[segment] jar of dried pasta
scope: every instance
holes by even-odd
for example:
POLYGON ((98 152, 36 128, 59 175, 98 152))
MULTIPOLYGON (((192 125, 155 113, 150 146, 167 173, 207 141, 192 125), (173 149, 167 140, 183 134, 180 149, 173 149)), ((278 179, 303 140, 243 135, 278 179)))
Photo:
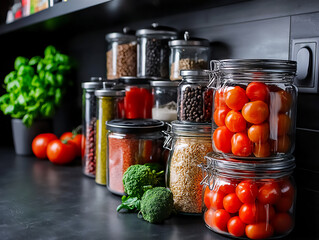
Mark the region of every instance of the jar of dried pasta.
POLYGON ((204 163, 205 159, 204 158, 208 152, 212 151, 210 130, 211 132, 211 125, 203 123, 183 123, 179 121, 173 121, 166 133, 167 135, 164 147, 170 150, 169 158, 167 163, 166 180, 166 185, 173 192, 174 206, 178 213, 191 214, 202 214, 202 191, 203 189, 201 185, 202 177, 202 173, 198 165, 204 163))

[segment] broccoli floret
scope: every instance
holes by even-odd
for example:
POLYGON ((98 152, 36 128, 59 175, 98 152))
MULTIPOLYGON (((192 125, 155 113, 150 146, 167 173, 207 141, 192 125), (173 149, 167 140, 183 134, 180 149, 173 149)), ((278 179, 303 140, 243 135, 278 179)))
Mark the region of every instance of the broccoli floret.
POLYGON ((145 165, 141 165, 137 164, 138 165, 133 165, 129 167, 123 175, 123 183, 125 192, 131 197, 137 197, 139 200, 142 197, 147 186, 156 186, 160 183, 161 179, 161 175, 163 175, 163 171, 156 173, 155 169, 152 171, 150 167, 145 165))
POLYGON ((151 223, 160 223, 171 215, 173 208, 173 196, 172 192, 168 189, 164 187, 156 187, 154 188, 146 191, 143 196, 140 205, 143 218, 151 223))

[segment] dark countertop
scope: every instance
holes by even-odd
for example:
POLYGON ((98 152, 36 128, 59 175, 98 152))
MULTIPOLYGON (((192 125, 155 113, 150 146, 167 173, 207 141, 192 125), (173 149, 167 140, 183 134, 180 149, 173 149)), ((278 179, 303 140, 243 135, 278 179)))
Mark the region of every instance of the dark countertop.
MULTIPOLYGON (((41 239, 49 240, 62 239, 144 239, 202 239, 217 240, 228 239, 212 232, 206 228, 201 216, 184 216, 178 215, 166 220, 164 224, 151 224, 137 217, 137 214, 121 214, 116 212, 116 208, 120 202, 120 197, 113 195, 104 187, 95 184, 94 180, 83 176, 79 165, 67 166, 57 166, 52 164, 47 160, 39 160, 34 157, 27 157, 15 155, 13 149, 6 149, 0 148, 0 240, 12 239, 17 240, 21 239, 26 240, 30 239, 34 240, 41 239)), ((318 228, 319 224, 318 213, 315 219, 307 213, 297 211, 296 229, 285 239, 318 239, 318 228), (311 233, 304 225, 313 230, 311 233)), ((308 204, 307 210, 312 209, 313 215, 318 212, 319 199, 318 192, 311 191, 313 205, 308 204)), ((304 190, 302 199, 307 199, 304 190)), ((297 210, 304 207, 297 204, 297 210)))

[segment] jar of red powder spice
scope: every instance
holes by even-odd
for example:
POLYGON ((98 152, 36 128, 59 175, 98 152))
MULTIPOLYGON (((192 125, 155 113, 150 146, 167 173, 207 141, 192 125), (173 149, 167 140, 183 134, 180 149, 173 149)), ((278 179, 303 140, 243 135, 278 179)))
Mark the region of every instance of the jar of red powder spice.
POLYGON ((164 122, 157 120, 147 119, 125 120, 116 119, 107 122, 105 127, 109 130, 107 137, 107 163, 108 161, 107 170, 107 186, 108 190, 115 194, 124 195, 124 189, 122 179, 124 173, 130 165, 150 163, 158 163, 164 165, 165 161, 165 152, 163 148, 164 136, 162 132, 164 129, 164 122))

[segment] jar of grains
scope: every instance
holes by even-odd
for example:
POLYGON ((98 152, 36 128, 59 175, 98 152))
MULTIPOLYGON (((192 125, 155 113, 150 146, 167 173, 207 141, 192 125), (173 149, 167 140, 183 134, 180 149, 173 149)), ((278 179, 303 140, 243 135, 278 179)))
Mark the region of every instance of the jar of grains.
POLYGON ((170 50, 171 48, 170 59, 170 80, 181 80, 182 78, 180 75, 180 70, 204 70, 209 68, 208 64, 210 57, 210 52, 209 41, 205 39, 195 38, 190 38, 187 30, 184 35, 184 40, 173 40, 169 42, 170 50))
POLYGON ((113 194, 124 195, 124 190, 122 178, 125 171, 132 165, 150 163, 158 163, 164 166, 164 152, 163 148, 164 136, 162 132, 164 128, 164 122, 157 120, 148 119, 122 120, 116 119, 107 122, 106 126, 109 131, 107 137, 107 149, 108 147, 107 156, 108 165, 107 172, 107 187, 113 194))
POLYGON ((143 29, 137 30, 136 34, 138 43, 137 48, 137 76, 141 77, 164 78, 169 79, 169 60, 170 50, 168 45, 168 41, 177 38, 177 33, 176 29, 169 27, 160 26, 156 23, 153 23, 151 27, 143 29))
POLYGON ((165 121, 170 121, 177 120, 177 89, 179 82, 177 81, 173 82, 171 81, 151 81, 150 84, 152 87, 153 104, 152 113, 152 118, 155 119, 165 121))
POLYGON ((113 119, 118 118, 118 113, 119 103, 123 98, 126 92, 122 91, 117 91, 103 88, 105 89, 96 90, 95 95, 97 98, 97 109, 96 132, 96 175, 95 182, 101 185, 106 185, 106 160, 107 144, 106 137, 107 131, 105 126, 105 122, 113 119))
POLYGON ((270 159, 289 155, 293 152, 295 143, 296 118, 297 89, 293 84, 296 71, 296 62, 283 60, 274 60, 252 59, 243 60, 229 59, 230 60, 211 61, 213 73, 213 83, 216 87, 214 98, 213 131, 213 143, 214 151, 222 153, 225 158, 266 158, 270 159))
POLYGON ((203 203, 204 207, 204 220, 207 227, 215 232, 231 237, 242 239, 276 239, 287 235, 292 231, 294 224, 296 193, 295 184, 292 175, 295 165, 295 161, 293 155, 283 158, 279 158, 269 161, 261 160, 251 161, 235 159, 225 159, 221 154, 211 153, 207 155, 207 165, 202 165, 203 169, 206 174, 203 181, 204 187, 203 203))
POLYGON ((199 123, 200 122, 211 122, 212 114, 213 89, 207 87, 209 80, 209 74, 208 70, 181 70, 182 81, 179 85, 178 90, 178 120, 182 121, 199 123))
POLYGON ((82 113, 83 118, 82 124, 83 128, 84 138, 82 141, 85 147, 84 153, 82 157, 82 163, 83 173, 87 176, 95 178, 96 166, 95 150, 96 124, 96 99, 94 91, 102 88, 104 83, 106 88, 110 88, 116 83, 113 81, 108 81, 100 77, 91 77, 91 81, 82 83, 82 113))
POLYGON ((168 131, 164 147, 170 150, 167 166, 166 177, 166 185, 173 192, 174 206, 177 212, 188 214, 202 214, 202 188, 201 184, 202 178, 202 173, 198 165, 204 163, 206 154, 212 151, 211 140, 211 125, 202 123, 190 123, 186 124, 179 121, 173 121, 171 124, 171 131, 168 131))
POLYGON ((124 28, 122 33, 117 33, 117 32, 106 34, 105 38, 108 44, 107 47, 106 57, 107 79, 116 79, 122 76, 136 76, 137 65, 137 44, 136 39, 135 32, 128 29, 129 28, 124 28))

